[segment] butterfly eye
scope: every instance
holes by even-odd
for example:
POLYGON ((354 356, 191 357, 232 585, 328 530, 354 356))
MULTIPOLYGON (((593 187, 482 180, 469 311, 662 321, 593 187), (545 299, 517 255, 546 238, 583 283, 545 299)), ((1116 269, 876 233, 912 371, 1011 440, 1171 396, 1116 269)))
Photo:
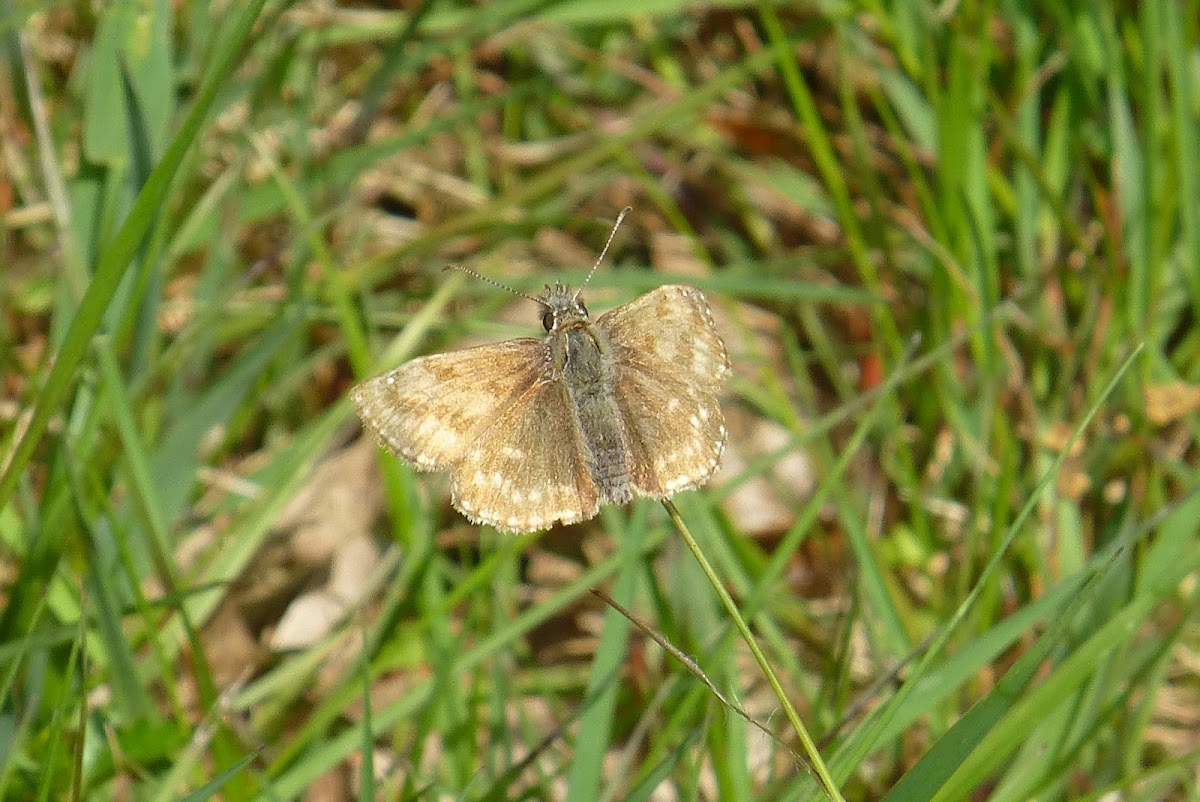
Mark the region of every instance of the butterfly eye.
POLYGON ((548 310, 543 317, 542 323, 546 331, 551 331, 553 328, 555 320, 555 316, 553 310, 548 310))

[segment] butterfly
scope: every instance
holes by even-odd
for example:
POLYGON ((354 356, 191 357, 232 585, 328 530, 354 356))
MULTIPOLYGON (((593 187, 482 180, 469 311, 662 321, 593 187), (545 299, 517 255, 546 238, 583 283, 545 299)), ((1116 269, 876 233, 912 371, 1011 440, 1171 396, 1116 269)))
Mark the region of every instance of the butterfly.
MULTIPOLYGON (((579 291, 558 283, 539 296, 524 296, 541 305, 545 337, 517 339, 417 358, 352 388, 350 395, 365 426, 380 445, 421 471, 450 471, 452 505, 473 522, 489 524, 503 531, 525 532, 588 520, 605 504, 622 504, 639 497, 662 499, 706 483, 718 468, 728 435, 717 396, 731 365, 704 295, 695 287, 666 284, 592 320, 579 291)), ((608 244, 582 286, 586 285, 607 251, 608 244)))

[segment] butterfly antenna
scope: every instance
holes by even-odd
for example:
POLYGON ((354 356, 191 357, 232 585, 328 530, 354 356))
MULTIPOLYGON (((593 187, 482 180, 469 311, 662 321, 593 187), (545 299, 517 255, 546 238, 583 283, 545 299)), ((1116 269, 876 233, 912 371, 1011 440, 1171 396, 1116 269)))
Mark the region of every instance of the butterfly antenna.
POLYGON ((466 274, 515 295, 535 302, 544 307, 546 304, 544 300, 535 296, 518 291, 506 285, 479 273, 471 269, 455 264, 444 266, 443 270, 455 270, 466 274))
POLYGON ((632 207, 626 206, 619 214, 614 224, 607 241, 600 254, 584 281, 574 295, 572 300, 577 300, 585 287, 590 281, 593 275, 602 262, 622 222, 627 214, 632 211, 632 207))

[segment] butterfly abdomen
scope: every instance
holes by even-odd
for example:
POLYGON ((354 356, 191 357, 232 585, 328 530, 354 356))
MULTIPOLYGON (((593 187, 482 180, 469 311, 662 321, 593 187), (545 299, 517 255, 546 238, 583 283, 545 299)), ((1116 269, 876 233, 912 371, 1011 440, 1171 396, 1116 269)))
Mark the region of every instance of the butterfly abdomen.
POLYGON ((625 503, 633 498, 627 447, 612 388, 612 372, 602 357, 601 345, 590 326, 584 325, 567 330, 566 361, 562 374, 587 448, 586 459, 589 472, 602 500, 607 503, 625 503))
POLYGON ((577 399, 577 406, 581 426, 589 455, 589 470, 603 501, 610 503, 623 503, 632 499, 633 495, 626 449, 612 398, 597 394, 588 399, 577 399))

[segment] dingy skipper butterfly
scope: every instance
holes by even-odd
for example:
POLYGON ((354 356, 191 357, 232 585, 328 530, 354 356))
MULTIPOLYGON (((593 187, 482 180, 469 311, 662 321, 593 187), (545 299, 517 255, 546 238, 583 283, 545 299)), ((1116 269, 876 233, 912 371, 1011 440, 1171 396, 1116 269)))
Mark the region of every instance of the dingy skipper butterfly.
POLYGON ((731 366, 702 292, 686 285, 665 285, 591 320, 580 294, 604 257, 628 208, 621 212, 604 248, 580 289, 574 292, 559 282, 540 297, 519 294, 541 305, 546 337, 517 339, 418 358, 352 388, 351 397, 364 424, 380 445, 422 471, 450 470, 452 504, 471 521, 518 533, 592 519, 604 503, 623 504, 638 496, 661 499, 704 484, 718 468, 727 435, 717 393, 731 366))

